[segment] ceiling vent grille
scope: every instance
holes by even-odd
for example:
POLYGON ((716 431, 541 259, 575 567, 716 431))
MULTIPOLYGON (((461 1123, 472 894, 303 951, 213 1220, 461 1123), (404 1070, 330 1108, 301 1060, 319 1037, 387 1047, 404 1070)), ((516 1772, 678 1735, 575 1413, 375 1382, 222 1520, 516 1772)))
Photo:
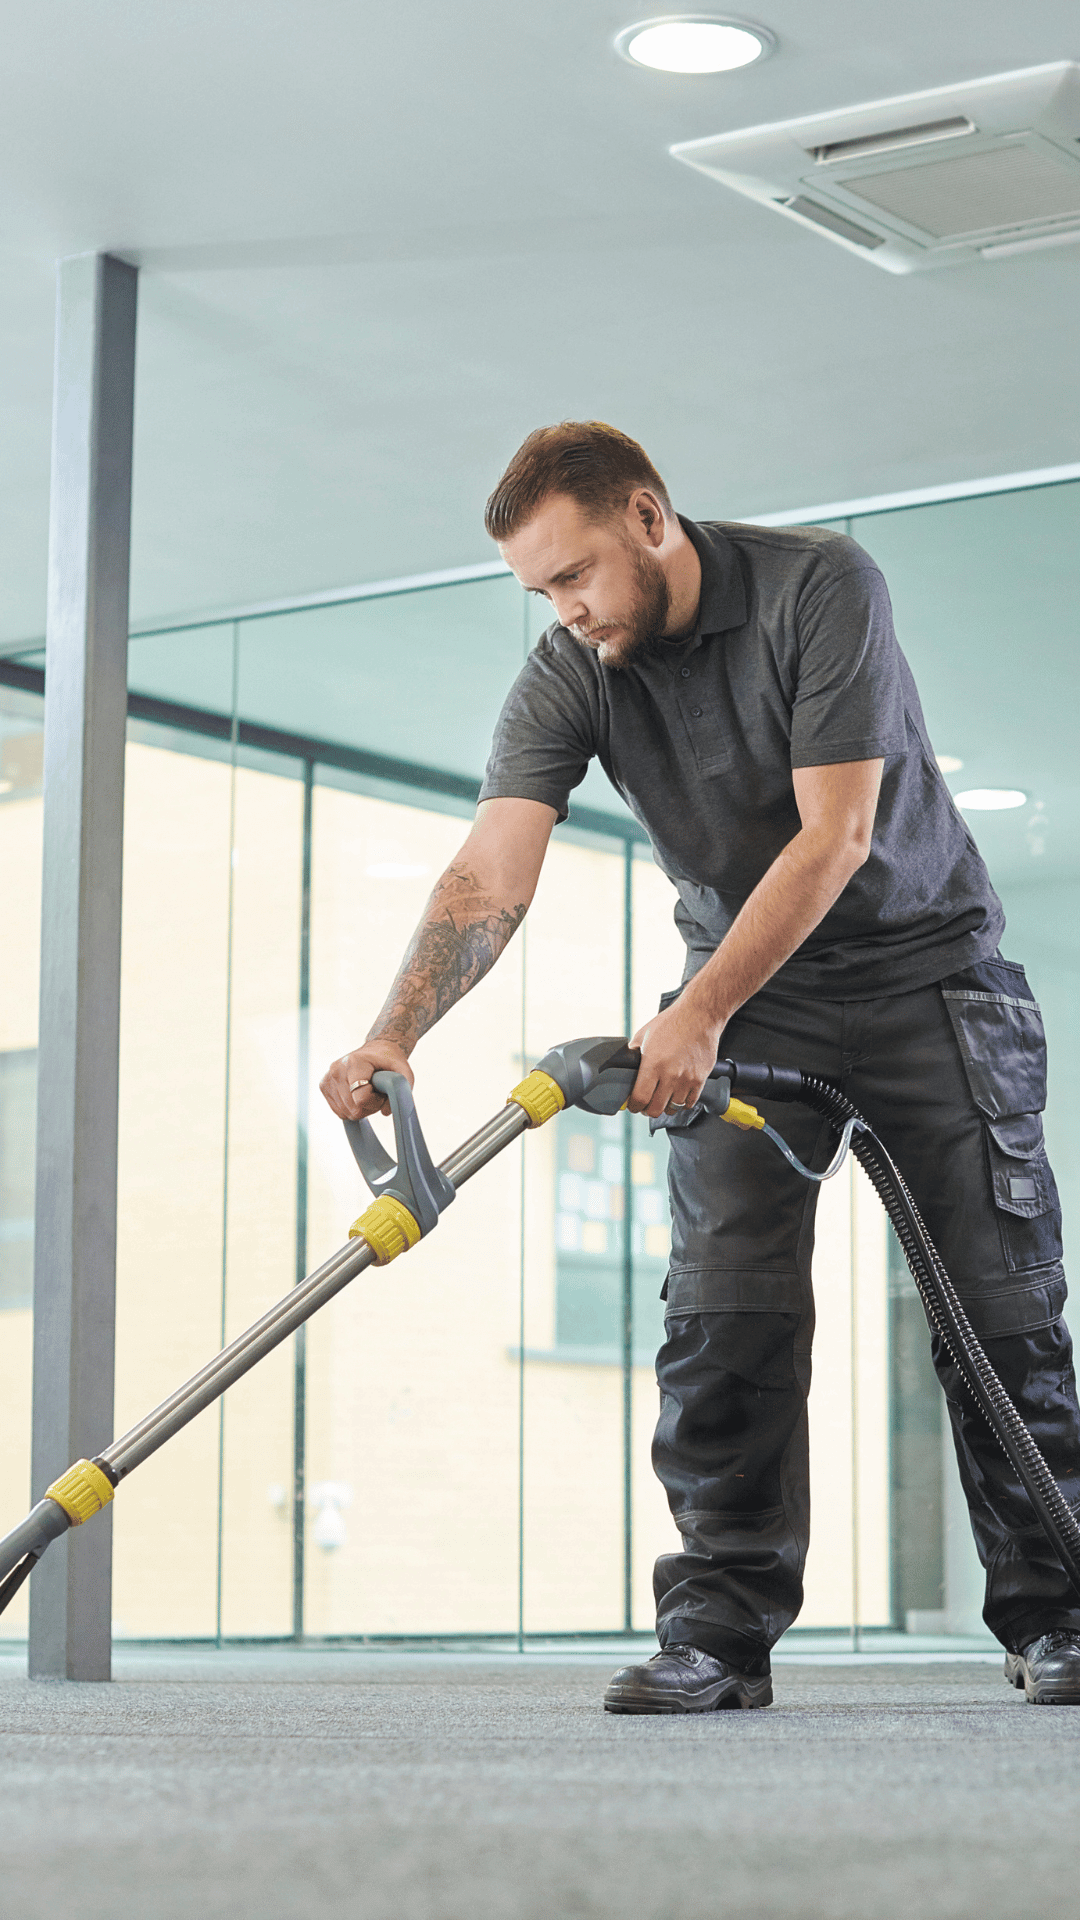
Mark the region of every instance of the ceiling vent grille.
POLYGON ((879 133, 829 142, 809 149, 817 163, 826 164, 870 154, 876 154, 975 132, 974 124, 964 115, 955 115, 943 119, 900 128, 892 128, 879 133))
POLYGON ((736 191, 758 201, 896 274, 1080 240, 1080 65, 1062 62, 958 86, 675 145, 673 155, 736 191))
POLYGON ((885 243, 879 235, 826 207, 799 194, 784 203, 787 209, 803 219, 820 226, 855 245, 873 250, 885 243))

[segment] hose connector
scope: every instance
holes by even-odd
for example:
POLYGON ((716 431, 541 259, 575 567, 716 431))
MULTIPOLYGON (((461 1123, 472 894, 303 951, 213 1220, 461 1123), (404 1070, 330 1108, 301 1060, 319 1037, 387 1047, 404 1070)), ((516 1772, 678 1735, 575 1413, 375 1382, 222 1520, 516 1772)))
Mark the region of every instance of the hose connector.
POLYGON ((422 1236, 420 1225, 402 1202, 392 1195, 387 1194, 374 1201, 349 1229, 349 1239, 363 1237, 374 1252, 378 1266, 385 1265, 415 1245, 422 1236))
POLYGON ((804 1096, 804 1075, 800 1069, 766 1063, 720 1060, 717 1070, 727 1078, 732 1087, 753 1095, 783 1101, 801 1101, 804 1096))
POLYGON ((721 1116, 724 1121, 735 1125, 744 1130, 759 1130, 764 1128, 766 1123, 754 1107, 733 1096, 721 1116))
POLYGON ((516 1103, 527 1115, 532 1128, 543 1125, 565 1107, 566 1100, 563 1092, 554 1078, 540 1068, 535 1068, 509 1094, 507 1104, 516 1103))
POLYGON ((81 1459, 72 1465, 59 1479, 46 1489, 45 1497, 54 1501, 68 1517, 72 1526, 79 1526, 103 1509, 114 1498, 114 1487, 104 1471, 91 1460, 81 1459))

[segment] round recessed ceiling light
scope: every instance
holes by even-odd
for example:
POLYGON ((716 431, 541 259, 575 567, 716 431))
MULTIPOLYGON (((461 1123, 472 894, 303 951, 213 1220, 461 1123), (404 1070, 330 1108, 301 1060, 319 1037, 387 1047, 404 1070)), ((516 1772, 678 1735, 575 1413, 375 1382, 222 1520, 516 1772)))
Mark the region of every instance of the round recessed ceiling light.
POLYGON ((979 810, 990 811, 1014 809, 1025 805, 1028 796, 1023 791, 1014 789, 971 789, 955 796, 956 805, 967 810, 979 810))
POLYGON ((616 38, 616 49, 630 62, 669 73, 708 74, 736 69, 757 60, 771 51, 775 40, 765 29, 737 20, 701 15, 676 15, 642 21, 623 30, 616 38))
POLYGON ((953 755, 939 753, 935 757, 938 768, 944 774, 956 773, 963 769, 963 760, 953 755))

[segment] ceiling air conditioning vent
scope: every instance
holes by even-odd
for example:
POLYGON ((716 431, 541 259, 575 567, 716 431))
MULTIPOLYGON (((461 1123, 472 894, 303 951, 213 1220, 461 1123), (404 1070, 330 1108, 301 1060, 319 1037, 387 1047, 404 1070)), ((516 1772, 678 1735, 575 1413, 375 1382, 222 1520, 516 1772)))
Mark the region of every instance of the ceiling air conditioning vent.
POLYGON ((817 204, 803 196, 795 196, 782 204, 803 219, 818 225, 860 247, 874 249, 884 244, 881 237, 826 207, 817 204))
POLYGON ((879 133, 829 142, 809 149, 817 163, 830 163, 854 157, 885 152, 934 140, 954 137, 977 131, 967 116, 956 115, 947 118, 902 128, 892 128, 879 133))
POLYGON ((671 154, 739 193, 763 203, 896 274, 1080 240, 1080 65, 1061 62, 988 79, 675 145, 671 154))

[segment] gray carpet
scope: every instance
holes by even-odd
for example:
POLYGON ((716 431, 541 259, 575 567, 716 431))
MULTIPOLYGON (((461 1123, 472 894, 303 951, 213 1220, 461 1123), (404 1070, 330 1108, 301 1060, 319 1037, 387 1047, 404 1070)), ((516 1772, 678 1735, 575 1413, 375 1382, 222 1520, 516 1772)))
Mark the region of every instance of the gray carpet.
POLYGON ((785 1664, 776 1671, 777 1705, 766 1711, 669 1720, 605 1716, 597 1704, 610 1659, 328 1652, 146 1653, 122 1652, 111 1687, 26 1683, 14 1658, 0 1660, 0 1861, 4 1915, 24 1920, 297 1920, 578 1920, 900 1920, 1075 1920, 1080 1906, 1080 1709, 1031 1707, 1005 1686, 996 1662, 785 1664))

